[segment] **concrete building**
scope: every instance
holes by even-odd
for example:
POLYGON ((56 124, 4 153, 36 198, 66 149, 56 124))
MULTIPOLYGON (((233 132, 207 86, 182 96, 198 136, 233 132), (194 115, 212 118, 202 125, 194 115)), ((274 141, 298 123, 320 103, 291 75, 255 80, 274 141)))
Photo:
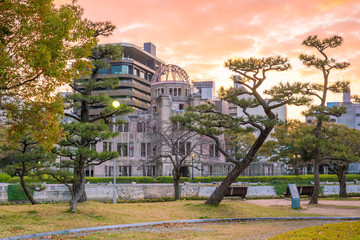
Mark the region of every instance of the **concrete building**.
MULTIPOLYGON (((133 44, 125 43, 117 43, 113 45, 119 45, 123 48, 122 59, 119 61, 110 61, 110 68, 104 69, 100 69, 98 77, 99 79, 107 77, 117 77, 120 81, 120 85, 114 89, 99 89, 96 93, 104 93, 113 98, 117 99, 123 103, 133 107, 136 110, 146 110, 150 107, 151 95, 150 91, 151 89, 151 80, 156 70, 166 63, 165 62, 156 57, 156 46, 151 43, 144 43, 144 47, 143 49, 133 44)), ((102 106, 90 106, 90 115, 97 115, 102 110, 102 106)))

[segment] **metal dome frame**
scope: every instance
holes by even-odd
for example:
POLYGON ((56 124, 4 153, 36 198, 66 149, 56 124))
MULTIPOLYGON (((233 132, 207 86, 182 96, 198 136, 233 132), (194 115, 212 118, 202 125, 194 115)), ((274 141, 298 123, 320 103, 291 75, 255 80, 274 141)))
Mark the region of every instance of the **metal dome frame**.
POLYGON ((165 76, 165 80, 162 81, 177 81, 186 82, 190 83, 190 79, 188 75, 185 70, 180 67, 176 65, 170 64, 160 67, 156 72, 155 72, 151 80, 151 83, 160 82, 161 82, 162 77, 165 76), (168 78, 171 77, 170 79, 168 78))

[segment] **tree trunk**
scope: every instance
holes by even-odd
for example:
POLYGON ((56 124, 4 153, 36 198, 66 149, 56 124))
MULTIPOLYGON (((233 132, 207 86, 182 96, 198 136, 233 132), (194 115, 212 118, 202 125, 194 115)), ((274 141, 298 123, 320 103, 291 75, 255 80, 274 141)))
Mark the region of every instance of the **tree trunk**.
POLYGON ((251 163, 254 159, 254 157, 257 152, 271 132, 273 128, 274 127, 266 127, 260 134, 259 136, 242 161, 235 165, 235 168, 231 171, 220 185, 220 186, 216 188, 209 198, 205 203, 205 204, 210 205, 217 205, 221 202, 225 195, 225 192, 236 179, 251 163))
POLYGON ((320 184, 319 171, 320 165, 319 160, 315 157, 313 166, 314 170, 314 190, 312 196, 311 196, 309 204, 318 204, 318 199, 320 191, 320 184))
POLYGON ((75 181, 74 182, 72 186, 72 198, 70 201, 70 211, 73 212, 77 211, 77 203, 80 202, 85 201, 87 200, 85 190, 85 179, 84 168, 78 167, 80 168, 74 168, 75 181))
POLYGON ((181 196, 180 178, 179 177, 177 178, 174 177, 174 200, 179 200, 181 196))
POLYGON ((33 197, 29 191, 26 186, 26 184, 24 180, 24 176, 23 174, 19 174, 20 179, 20 183, 24 192, 28 199, 31 203, 33 205, 37 204, 37 202, 33 197))
POLYGON ((221 186, 217 187, 210 197, 205 203, 205 204, 210 205, 218 205, 223 199, 227 190, 236 179, 246 167, 244 168, 239 165, 241 164, 237 164, 234 169, 230 172, 220 185, 221 186))
POLYGON ((345 175, 346 170, 346 166, 340 166, 338 169, 338 171, 336 173, 338 177, 339 183, 340 184, 339 197, 347 198, 346 185, 346 173, 345 175))

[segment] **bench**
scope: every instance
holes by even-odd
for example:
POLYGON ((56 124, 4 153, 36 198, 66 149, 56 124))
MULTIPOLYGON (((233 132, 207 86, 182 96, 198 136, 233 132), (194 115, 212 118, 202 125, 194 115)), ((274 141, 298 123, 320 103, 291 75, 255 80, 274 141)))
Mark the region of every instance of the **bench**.
MULTIPOLYGON (((308 195, 306 196, 311 197, 313 193, 314 189, 314 186, 297 186, 297 188, 300 196, 301 195, 308 195)), ((284 193, 285 198, 290 198, 291 194, 289 190, 289 186, 288 188, 287 186, 286 193, 284 193)))
POLYGON ((225 193, 225 197, 226 196, 238 197, 239 196, 244 200, 247 193, 248 186, 230 186, 225 193))

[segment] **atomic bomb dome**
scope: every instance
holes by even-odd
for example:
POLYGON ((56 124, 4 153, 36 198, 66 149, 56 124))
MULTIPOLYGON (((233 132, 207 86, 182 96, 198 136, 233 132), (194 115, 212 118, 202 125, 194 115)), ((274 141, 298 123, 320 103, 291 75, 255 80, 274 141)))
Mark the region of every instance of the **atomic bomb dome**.
POLYGON ((151 82, 154 83, 164 81, 171 81, 186 82, 190 83, 190 80, 188 75, 185 70, 180 67, 176 65, 168 64, 169 65, 165 65, 158 69, 153 76, 151 82))

